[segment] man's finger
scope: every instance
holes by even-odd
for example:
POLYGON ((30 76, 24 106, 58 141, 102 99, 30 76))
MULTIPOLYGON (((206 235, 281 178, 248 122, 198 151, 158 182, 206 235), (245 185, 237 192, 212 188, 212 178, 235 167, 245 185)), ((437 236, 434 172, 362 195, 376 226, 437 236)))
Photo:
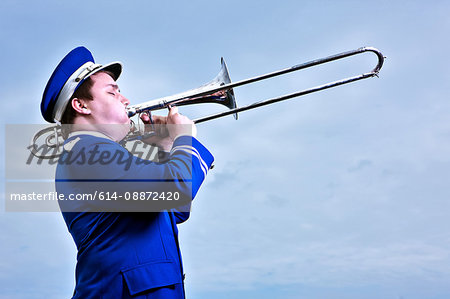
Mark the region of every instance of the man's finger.
POLYGON ((166 124, 167 122, 167 117, 163 116, 156 115, 152 115, 153 123, 156 124, 166 124))
POLYGON ((148 123, 150 122, 150 118, 148 114, 144 113, 140 115, 142 116, 140 117, 143 122, 148 123))
POLYGON ((169 114, 167 115, 172 116, 178 113, 178 107, 174 106, 169 106, 169 114))

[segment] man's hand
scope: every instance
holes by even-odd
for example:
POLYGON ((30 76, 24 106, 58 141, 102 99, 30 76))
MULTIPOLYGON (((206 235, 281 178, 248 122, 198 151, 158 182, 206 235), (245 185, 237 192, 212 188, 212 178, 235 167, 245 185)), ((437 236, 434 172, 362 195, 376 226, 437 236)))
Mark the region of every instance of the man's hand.
POLYGON ((145 125, 145 133, 152 132, 156 133, 152 136, 144 139, 142 141, 149 144, 153 144, 157 146, 161 150, 167 152, 171 150, 173 142, 172 138, 169 135, 166 124, 167 124, 167 117, 163 116, 151 115, 145 113, 141 115, 141 119, 145 125))
POLYGON ((154 131, 155 135, 141 141, 150 144, 154 144, 162 150, 167 152, 171 150, 174 141, 178 136, 183 135, 196 136, 196 125, 188 118, 178 113, 178 107, 169 107, 169 112, 167 117, 163 116, 151 115, 145 113, 140 116, 145 125, 145 132, 154 131))
POLYGON ((169 107, 169 112, 167 118, 168 129, 170 137, 175 140, 177 136, 183 135, 187 135, 195 137, 197 132, 194 122, 185 116, 178 113, 178 107, 174 106, 175 107, 169 107))

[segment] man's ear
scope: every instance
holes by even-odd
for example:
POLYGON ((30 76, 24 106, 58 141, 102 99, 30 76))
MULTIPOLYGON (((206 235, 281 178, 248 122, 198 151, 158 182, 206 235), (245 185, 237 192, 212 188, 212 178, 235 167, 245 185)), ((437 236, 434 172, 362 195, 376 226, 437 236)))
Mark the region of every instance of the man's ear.
POLYGON ((87 102, 85 100, 77 98, 73 98, 71 102, 71 104, 74 110, 78 113, 83 114, 87 114, 85 115, 91 114, 91 112, 88 108, 87 106, 87 102))

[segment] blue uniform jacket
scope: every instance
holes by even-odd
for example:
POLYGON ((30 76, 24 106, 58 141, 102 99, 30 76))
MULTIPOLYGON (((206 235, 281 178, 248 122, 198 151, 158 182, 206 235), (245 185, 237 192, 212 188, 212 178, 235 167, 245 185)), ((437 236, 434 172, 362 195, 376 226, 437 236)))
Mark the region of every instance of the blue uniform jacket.
MULTIPOLYGON (((185 207, 175 207, 157 212, 90 212, 77 209, 81 206, 95 205, 95 202, 63 201, 60 205, 64 219, 77 247, 76 283, 73 298, 184 298, 183 271, 176 224, 183 222, 189 217, 189 209, 185 207), (74 206, 76 211, 71 211, 74 206)), ((93 193, 95 188, 100 188, 103 183, 112 183, 114 192, 131 192, 147 190, 163 192, 175 188, 186 196, 194 197, 205 177, 213 161, 213 157, 207 149, 193 137, 184 136, 178 137, 175 141, 168 161, 164 163, 143 163, 118 144, 98 134, 77 133, 66 140, 65 149, 58 164, 56 174, 56 189, 58 193, 71 194, 93 193), (131 158, 131 163, 118 163, 94 158, 90 154, 97 153, 98 157, 107 152, 131 158)))

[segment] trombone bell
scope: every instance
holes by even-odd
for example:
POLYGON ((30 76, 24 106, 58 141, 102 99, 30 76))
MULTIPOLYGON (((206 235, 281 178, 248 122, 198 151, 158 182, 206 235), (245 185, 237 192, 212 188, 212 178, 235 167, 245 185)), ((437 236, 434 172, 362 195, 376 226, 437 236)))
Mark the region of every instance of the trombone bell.
MULTIPOLYGON (((181 93, 166 97, 127 107, 128 116, 131 117, 142 112, 163 109, 170 105, 175 106, 179 106, 195 104, 211 103, 215 103, 223 105, 231 109, 237 108, 233 88, 222 88, 220 87, 231 83, 231 81, 226 64, 223 58, 221 58, 221 68, 217 76, 207 83, 195 89, 190 90, 181 93)), ((233 113, 236 120, 238 118, 237 113, 233 113)))

